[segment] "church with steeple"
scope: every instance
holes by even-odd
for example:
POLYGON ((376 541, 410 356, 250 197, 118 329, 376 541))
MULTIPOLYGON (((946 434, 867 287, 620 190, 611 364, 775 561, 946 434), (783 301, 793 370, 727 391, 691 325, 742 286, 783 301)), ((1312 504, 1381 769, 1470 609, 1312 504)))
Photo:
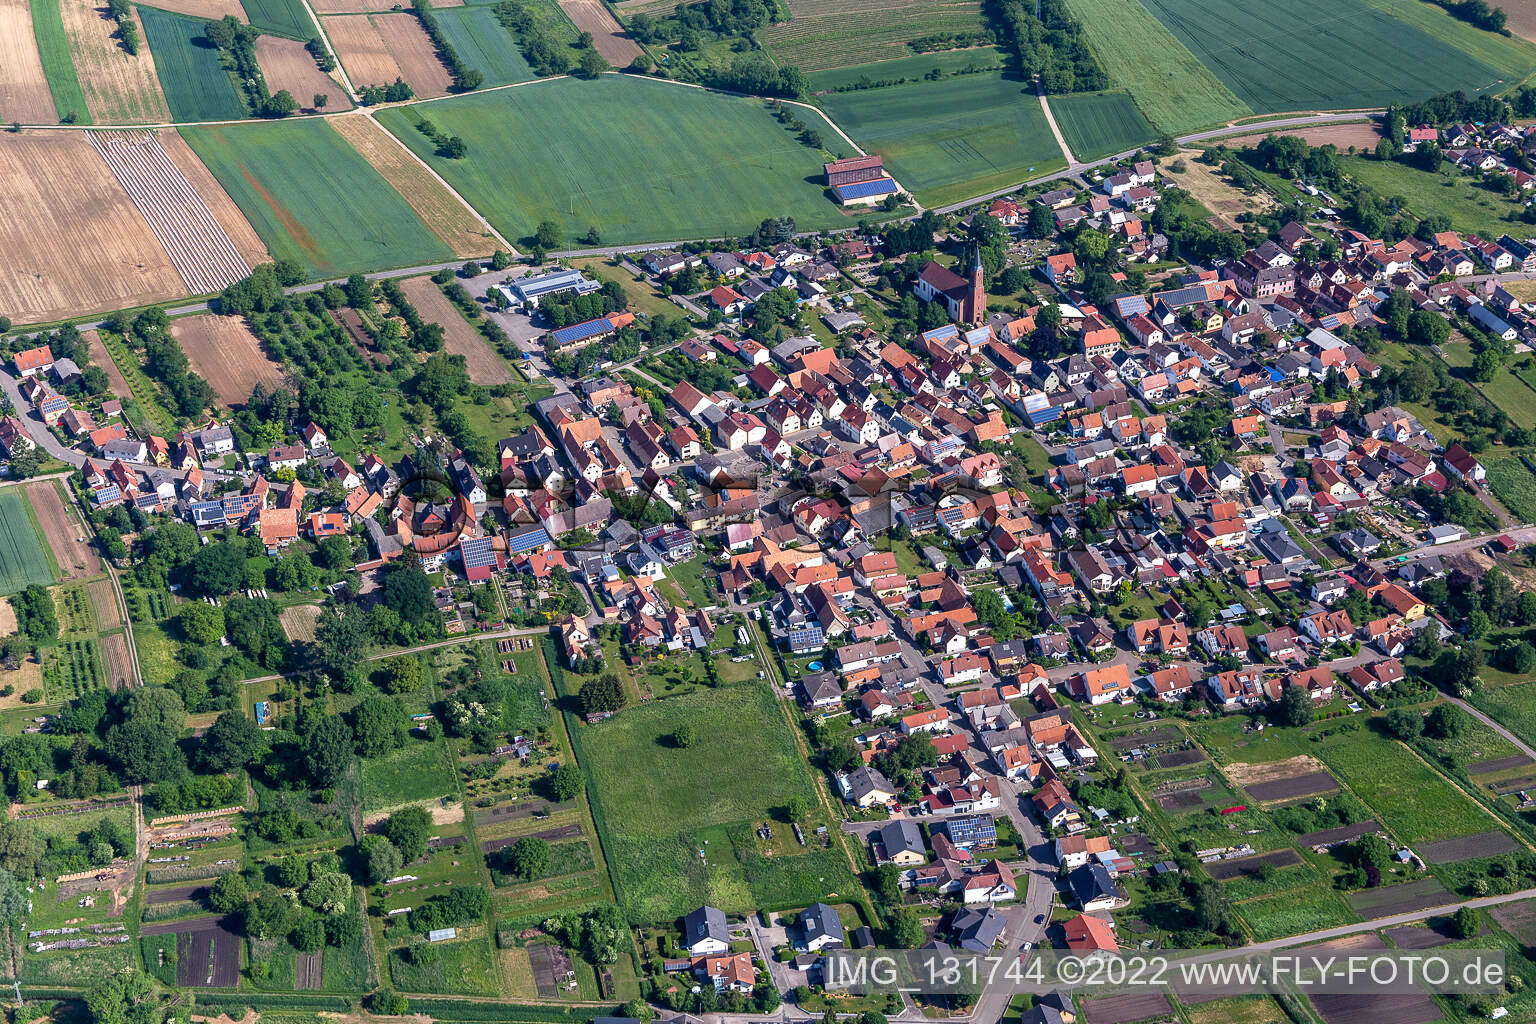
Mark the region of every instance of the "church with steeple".
POLYGON ((978 325, 985 316, 987 306, 983 283, 983 272, 979 247, 974 250, 969 279, 965 278, 931 260, 920 272, 914 286, 914 295, 922 302, 943 302, 951 319, 957 322, 978 325))

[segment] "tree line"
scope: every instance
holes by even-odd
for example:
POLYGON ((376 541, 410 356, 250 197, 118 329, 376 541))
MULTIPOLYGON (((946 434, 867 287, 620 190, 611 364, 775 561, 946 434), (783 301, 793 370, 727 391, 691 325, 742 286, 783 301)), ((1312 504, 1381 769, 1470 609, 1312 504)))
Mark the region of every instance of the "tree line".
POLYGON ((1001 46, 1012 55, 1022 76, 1027 79, 1037 76, 1046 92, 1056 94, 1101 90, 1108 87, 1107 75, 1094 57, 1083 36, 1081 23, 1073 17, 1062 0, 1040 0, 1038 17, 1033 0, 990 0, 982 8, 1001 46))

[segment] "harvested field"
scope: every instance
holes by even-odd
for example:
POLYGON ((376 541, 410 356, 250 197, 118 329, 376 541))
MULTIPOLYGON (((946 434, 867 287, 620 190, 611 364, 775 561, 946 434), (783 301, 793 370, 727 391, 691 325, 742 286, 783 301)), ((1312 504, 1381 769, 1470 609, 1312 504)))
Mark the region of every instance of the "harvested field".
POLYGON ((297 958, 295 989, 300 990, 313 990, 321 988, 323 976, 323 950, 312 954, 299 954, 297 958))
POLYGON ((1363 822, 1301 835, 1296 840, 1297 846, 1329 846, 1353 840, 1380 831, 1380 826, 1373 818, 1363 822))
MULTIPOLYGON (((317 15, 328 15, 358 13, 381 13, 393 10, 401 0, 314 0, 310 5, 317 15)), ((432 5, 434 10, 444 7, 458 7, 464 5, 464 0, 433 0, 432 5)))
POLYGON ((1152 759, 1158 769, 1163 769, 1187 766, 1200 763, 1206 760, 1205 754, 1197 748, 1186 749, 1158 755, 1152 759))
POLYGON ((1529 765, 1533 763, 1530 758, 1522 754, 1518 754, 1507 757, 1474 764, 1468 766, 1469 774, 1476 775, 1491 774, 1529 765))
POLYGON ((338 56, 356 86, 389 84, 399 76, 411 85, 417 98, 446 96, 453 81, 414 14, 400 12, 365 15, 345 15, 326 18, 323 23, 338 56))
POLYGON ((1172 1009, 1166 996, 1160 991, 1143 991, 1117 996, 1084 999, 1082 1003, 1083 1015, 1088 1024, 1123 1024, 1172 1015, 1172 1009))
POLYGON ((203 987, 232 988, 238 983, 241 942, 239 936, 224 926, 221 919, 210 918, 195 931, 179 930, 177 945, 177 984, 182 987, 203 987))
POLYGON ((0 637, 7 637, 16 633, 19 629, 14 609, 9 600, 0 600, 0 637))
POLYGON ((349 109, 352 105, 340 83, 321 70, 303 42, 264 34, 257 38, 256 47, 258 61, 271 92, 287 89, 305 112, 332 112, 349 109), (312 105, 315 94, 325 94, 328 103, 319 107, 312 105))
POLYGON ((227 16, 232 16, 242 23, 248 23, 249 19, 246 11, 238 0, 155 0, 154 7, 175 13, 208 20, 220 20, 227 16))
POLYGON ((1177 158, 1183 161, 1186 169, 1181 172, 1172 171, 1172 162, 1164 162, 1158 169, 1173 179, 1176 184, 1187 191, 1212 213, 1217 226, 1229 230, 1237 230, 1236 215, 1246 212, 1261 212, 1275 205, 1271 196, 1262 192, 1250 195, 1234 187, 1216 174, 1216 169, 1198 161, 1199 151, 1189 150, 1178 153, 1177 158))
POLYGON ((179 132, 174 129, 161 129, 158 133, 161 146, 211 211, 247 264, 252 267, 271 260, 268 250, 243 213, 216 178, 193 151, 179 132))
POLYGON ((1529 41, 1536 42, 1536 0, 1506 0, 1500 5, 1507 15, 1506 27, 1515 34, 1529 41))
POLYGON ((215 292, 248 275, 251 268, 204 200, 162 146, 157 132, 90 132, 90 140, 144 216, 192 293, 215 292))
POLYGON ((1278 779, 1273 781, 1245 786, 1246 790, 1255 800, 1266 802, 1289 800, 1321 793, 1334 792, 1339 789, 1337 782, 1327 772, 1323 771, 1286 779, 1278 779))
POLYGON ((7 120, 41 124, 57 122, 58 118, 39 52, 33 26, 30 0, 0 0, 0 114, 7 120))
POLYGON ((1278 868, 1293 866, 1302 863, 1300 855, 1293 849, 1288 848, 1260 855, 1213 862, 1205 865, 1207 871, 1219 882, 1242 876, 1257 876, 1265 864, 1278 868))
POLYGON ((130 684, 134 677, 131 658, 125 633, 121 632, 100 638, 100 646, 109 688, 116 690, 125 685, 130 684))
POLYGON ((315 634, 316 623, 320 614, 320 608, 315 605, 299 605, 285 609, 278 615, 285 633, 290 642, 303 641, 313 641, 315 634))
POLYGON ((407 297, 426 321, 440 323, 444 329, 444 343, 448 352, 465 356, 469 381, 478 384, 511 383, 514 379, 511 370, 481 334, 476 330, 427 276, 405 280, 401 286, 407 297))
POLYGON ((186 297, 188 289, 135 205, 81 132, 61 132, 7 134, 0 142, 0 178, 10 186, 0 198, 0 306, 18 323, 32 323, 186 297))
POLYGON ((146 890, 146 902, 151 905, 163 904, 183 901, 200 900, 206 898, 210 891, 210 886, 205 883, 194 884, 163 889, 154 889, 146 890))
POLYGON ((559 6, 580 31, 591 32, 593 39, 593 48, 616 68, 625 68, 638 56, 642 55, 644 51, 620 25, 604 4, 598 0, 560 0, 559 6))
POLYGON ((1294 778, 1325 770, 1325 765, 1313 756, 1303 754, 1277 761, 1252 763, 1235 762, 1225 767, 1224 771, 1233 782, 1245 788, 1256 784, 1294 778))
POLYGON ((82 335, 88 347, 91 363, 101 368, 106 374, 109 384, 108 390, 114 395, 125 396, 131 395, 131 390, 117 365, 101 341, 97 331, 89 330, 82 335))
POLYGON ((221 402, 231 407, 244 405, 258 382, 270 390, 284 380, 281 367, 267 356, 257 339, 240 317, 198 314, 172 321, 171 332, 187 356, 192 368, 212 384, 221 402))
POLYGON ((1358 892, 1345 897, 1352 908, 1363 917, 1369 919, 1393 916, 1445 905, 1456 898, 1435 878, 1426 878, 1419 881, 1358 892))
POLYGON ((1416 850, 1429 864, 1442 864, 1475 858, 1496 856, 1519 848, 1519 844, 1508 834, 1502 831, 1491 831, 1437 842, 1421 844, 1416 850))
POLYGON ((1220 143, 1233 149, 1256 145, 1269 134, 1292 136, 1302 139, 1314 147, 1331 144, 1343 153, 1351 147, 1359 149, 1373 149, 1382 137, 1374 121, 1355 124, 1327 125, 1293 129, 1222 139, 1220 143))
MULTIPOLYGON (((138 55, 128 55, 114 37, 117 27, 105 4, 92 0, 61 0, 61 16, 77 77, 91 120, 108 123, 154 122, 169 120, 170 112, 159 81, 155 56, 148 45, 141 45, 138 55)), ((135 12, 141 39, 145 38, 141 17, 135 12)))
POLYGON ((101 563, 95 552, 84 539, 86 533, 67 508, 54 481, 42 481, 25 485, 25 494, 42 528, 45 541, 65 579, 79 579, 94 576, 101 572, 101 563))
POLYGON ((330 123, 341 136, 394 187, 438 238, 452 249, 455 255, 463 257, 485 255, 494 249, 495 245, 478 218, 410 153, 372 119, 362 115, 331 119, 330 123))

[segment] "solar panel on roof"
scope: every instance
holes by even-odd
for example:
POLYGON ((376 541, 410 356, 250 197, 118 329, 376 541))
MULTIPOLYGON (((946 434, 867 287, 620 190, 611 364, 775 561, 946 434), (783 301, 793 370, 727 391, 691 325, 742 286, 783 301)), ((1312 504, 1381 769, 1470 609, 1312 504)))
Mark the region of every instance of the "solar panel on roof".
POLYGON ((834 190, 840 199, 845 199, 867 198, 873 196, 893 193, 898 189, 893 179, 887 177, 845 184, 834 186, 834 190))

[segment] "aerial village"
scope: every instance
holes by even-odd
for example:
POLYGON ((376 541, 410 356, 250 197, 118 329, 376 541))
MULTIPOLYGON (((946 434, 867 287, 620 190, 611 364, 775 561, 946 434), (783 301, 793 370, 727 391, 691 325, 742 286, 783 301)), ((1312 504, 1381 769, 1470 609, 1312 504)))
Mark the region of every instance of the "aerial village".
MULTIPOLYGON (((1227 788, 1184 728, 1211 722, 1241 748, 1270 730, 1336 723, 1467 683, 1454 678, 1470 603, 1495 567, 1527 566, 1536 529, 1517 523, 1488 495, 1485 465, 1437 417, 1428 390, 1363 340, 1398 316, 1432 339, 1470 322, 1504 345, 1536 339, 1536 314, 1489 275, 1536 268, 1536 245, 1444 231, 1388 246, 1319 213, 1290 221, 1231 259, 1187 260, 1153 226, 1171 183, 1148 155, 1094 174, 916 223, 941 256, 906 269, 874 229, 727 250, 698 245, 615 257, 692 318, 685 336, 563 375, 556 364, 612 342, 637 321, 632 311, 541 327, 539 302, 599 289, 582 271, 557 266, 506 277, 498 316, 521 319, 525 367, 550 389, 485 467, 436 437, 393 463, 371 452, 344 459, 314 422, 263 450, 241 450, 227 422, 164 437, 135 435, 115 399, 88 408, 69 397, 81 368, 41 344, 11 354, 18 400, 0 423, 0 445, 13 460, 39 448, 80 470, 74 485, 93 514, 181 519, 201 532, 248 532, 271 557, 334 536, 359 538, 370 555, 349 570, 364 603, 391 562, 419 559, 450 634, 499 628, 466 595, 485 582, 547 597, 574 593, 579 612, 543 606, 565 671, 586 676, 619 658, 631 671, 728 648, 743 674, 770 681, 802 730, 841 819, 836 824, 923 923, 922 942, 980 952, 1048 943, 1091 956, 1147 942, 1124 914, 1298 863, 1233 826, 1254 809, 1338 788, 1302 743, 1295 771, 1227 788), (1027 275, 1035 303, 989 297, 982 250, 1027 275), (1128 772, 1166 814, 1200 819, 1176 846, 1129 793, 1128 772), (924 329, 896 337, 882 308, 916 301, 924 329)), ((765 983, 810 1005, 825 949, 875 944, 872 931, 822 901, 745 925, 707 904, 685 914, 665 971, 744 995, 765 983)), ((1392 875, 1421 880, 1436 860, 1376 813, 1341 821, 1313 812, 1282 849, 1329 851, 1385 837, 1392 875)), ((843 203, 875 203, 900 190, 873 156, 826 165, 827 183, 843 203)), ((1485 172, 1485 129, 1450 132, 1447 157, 1485 172)), ((1070 1021, 1070 1002, 1043 1000, 1023 1021, 1070 1021)), ((1229 921, 1186 918, 1183 931, 1221 935, 1229 921)), ((631 707, 588 709, 587 721, 624 720, 631 707)))

